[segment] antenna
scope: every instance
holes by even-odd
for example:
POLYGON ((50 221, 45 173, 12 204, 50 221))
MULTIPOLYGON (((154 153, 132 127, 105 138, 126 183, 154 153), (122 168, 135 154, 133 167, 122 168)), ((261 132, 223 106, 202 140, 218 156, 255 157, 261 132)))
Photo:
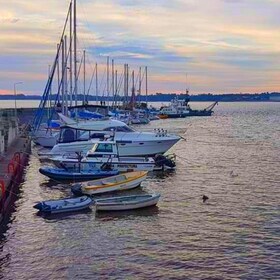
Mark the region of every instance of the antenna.
POLYGON ((186 72, 186 95, 190 94, 189 93, 188 84, 188 75, 186 72))

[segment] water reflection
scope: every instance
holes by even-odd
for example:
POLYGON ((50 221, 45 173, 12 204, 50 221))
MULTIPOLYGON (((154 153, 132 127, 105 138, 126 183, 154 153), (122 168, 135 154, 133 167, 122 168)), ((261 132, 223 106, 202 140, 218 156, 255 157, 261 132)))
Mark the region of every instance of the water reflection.
POLYGON ((156 216, 158 215, 160 211, 158 206, 154 206, 150 207, 142 209, 131 210, 119 211, 97 211, 96 214, 96 219, 102 221, 107 221, 123 219, 133 219, 136 217, 147 217, 156 216))
MULTIPOLYGON (((173 172, 151 174, 141 187, 130 191, 113 193, 117 196, 155 192, 162 194, 158 207, 122 212, 97 212, 93 211, 41 217, 32 206, 38 201, 72 196, 69 184, 51 182, 38 172, 39 160, 32 155, 27 169, 26 180, 22 185, 21 194, 15 205, 15 211, 8 223, 6 233, 1 236, 0 247, 0 278, 13 279, 106 279, 110 278, 131 279, 279 279, 280 250, 279 246, 279 200, 280 165, 279 140, 280 104, 257 103, 220 104, 212 118, 193 118, 177 120, 163 120, 143 126, 144 130, 157 126, 184 135, 186 130, 187 141, 181 141, 170 151, 179 155, 177 160, 178 168, 173 172), (208 202, 202 203, 202 194, 209 196, 208 202)), ((108 197, 112 194, 105 194, 97 197, 108 197)))

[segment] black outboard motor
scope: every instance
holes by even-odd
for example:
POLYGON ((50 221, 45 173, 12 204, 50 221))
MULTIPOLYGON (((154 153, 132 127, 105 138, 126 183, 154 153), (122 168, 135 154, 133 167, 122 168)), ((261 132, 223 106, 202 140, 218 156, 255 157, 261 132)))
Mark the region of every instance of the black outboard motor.
POLYGON ((164 168, 170 169, 174 169, 176 166, 176 164, 173 156, 172 158, 170 157, 159 154, 157 154, 154 159, 155 161, 155 165, 158 167, 162 167, 162 169, 166 169, 164 168))

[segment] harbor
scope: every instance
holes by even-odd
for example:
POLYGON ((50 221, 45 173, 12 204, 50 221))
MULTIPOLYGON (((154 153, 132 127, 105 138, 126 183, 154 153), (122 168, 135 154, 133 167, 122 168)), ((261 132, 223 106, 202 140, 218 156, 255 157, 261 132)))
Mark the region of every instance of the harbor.
POLYGON ((17 279, 36 279, 39 275, 53 279, 120 278, 148 279, 154 277, 166 279, 174 277, 178 279, 193 278, 210 278, 231 279, 233 274, 237 278, 278 278, 278 235, 277 226, 279 215, 279 132, 278 128, 279 114, 279 104, 255 103, 230 104, 219 104, 212 118, 197 118, 162 120, 136 128, 153 131, 155 124, 169 130, 174 127, 173 132, 188 138, 175 145, 171 150, 178 155, 176 171, 149 175, 142 187, 118 194, 122 196, 155 192, 161 194, 161 199, 156 207, 139 210, 97 213, 90 211, 59 214, 42 217, 33 206, 38 201, 63 198, 71 196, 71 189, 67 183, 55 183, 39 173, 40 161, 36 155, 37 147, 33 145, 32 150, 18 198, 8 228, 1 241, 2 277, 17 279), (206 195, 210 198, 203 204, 202 195, 206 195))
POLYGON ((191 1, 134 2, 128 1, 87 1, 73 0, 48 2, 48 9, 38 3, 12 0, 5 4, 0 19, 4 32, 1 36, 0 95, 0 279, 207 279, 211 280, 244 279, 280 279, 280 250, 279 244, 280 202, 280 128, 279 75, 276 52, 279 37, 272 27, 278 15, 274 13, 279 5, 271 1, 254 3, 243 1, 214 1, 210 4, 191 1))

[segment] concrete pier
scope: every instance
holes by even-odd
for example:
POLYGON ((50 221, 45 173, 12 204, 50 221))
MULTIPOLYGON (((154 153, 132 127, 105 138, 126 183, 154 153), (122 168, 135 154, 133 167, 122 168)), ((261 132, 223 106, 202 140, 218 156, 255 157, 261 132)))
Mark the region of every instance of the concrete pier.
POLYGON ((9 215, 18 191, 18 187, 22 179, 24 169, 28 161, 28 159, 31 149, 31 142, 28 134, 26 122, 20 123, 16 117, 13 110, 0 110, 0 223, 9 215))

